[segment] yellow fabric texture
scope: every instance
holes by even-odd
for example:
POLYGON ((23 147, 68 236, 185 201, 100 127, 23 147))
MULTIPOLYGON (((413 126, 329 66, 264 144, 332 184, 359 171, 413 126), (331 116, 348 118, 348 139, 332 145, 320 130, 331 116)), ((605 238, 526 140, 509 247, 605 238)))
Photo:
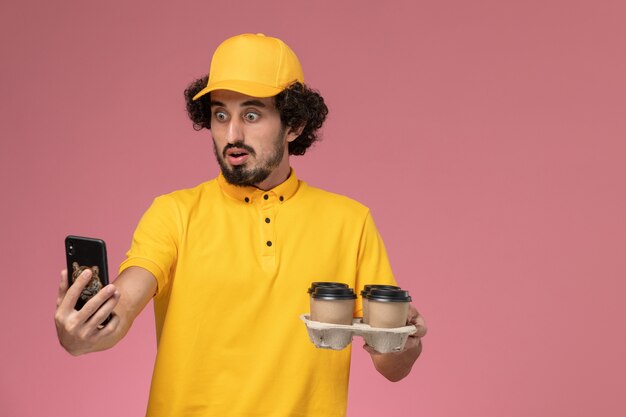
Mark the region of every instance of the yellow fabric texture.
MULTIPOLYGON (((309 312, 308 288, 313 281, 341 281, 360 291, 365 284, 395 284, 384 246, 367 208, 351 199, 312 187, 297 179, 293 170, 288 180, 269 191, 229 185, 222 176, 191 189, 181 190, 156 198, 139 223, 130 249, 120 271, 132 266, 140 266, 150 271, 159 283, 154 300, 158 348, 147 413, 148 417, 170 417, 205 416, 338 417, 346 414, 350 358, 350 348, 339 351, 316 349, 298 315, 309 312)), ((355 308, 355 317, 361 314, 360 296, 355 308)))

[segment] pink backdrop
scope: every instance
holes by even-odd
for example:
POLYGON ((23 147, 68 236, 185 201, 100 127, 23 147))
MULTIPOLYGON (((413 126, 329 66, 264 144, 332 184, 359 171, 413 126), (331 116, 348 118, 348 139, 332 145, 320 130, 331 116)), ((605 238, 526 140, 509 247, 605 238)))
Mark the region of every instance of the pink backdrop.
POLYGON ((127 338, 111 351, 75 358, 59 348, 53 325, 54 302, 63 262, 63 237, 70 233, 103 237, 108 243, 111 269, 120 264, 137 221, 155 195, 206 181, 217 173, 207 133, 195 133, 186 117, 181 89, 208 69, 210 53, 223 38, 243 32, 260 32, 284 38, 301 57, 308 83, 322 92, 331 109, 322 144, 293 163, 300 177, 315 185, 353 197, 370 206, 387 245, 399 282, 410 290, 430 327, 423 356, 408 379, 393 385, 376 374, 356 340, 348 416, 626 416, 623 392, 625 384, 626 202, 626 9, 623 1, 358 1, 170 2, 130 1, 26 0, 0 6, 2 187, 0 259, 5 278, 0 301, 0 416, 143 416, 156 347, 150 307, 140 316, 127 338))

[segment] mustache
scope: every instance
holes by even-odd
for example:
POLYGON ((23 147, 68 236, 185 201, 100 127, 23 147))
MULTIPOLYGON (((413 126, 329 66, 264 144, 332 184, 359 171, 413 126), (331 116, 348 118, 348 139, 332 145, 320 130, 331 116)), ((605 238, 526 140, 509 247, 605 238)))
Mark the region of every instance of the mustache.
POLYGON ((245 150, 247 152, 253 156, 257 156, 255 150, 251 147, 241 142, 235 142, 231 144, 227 144, 224 148, 222 153, 224 158, 226 158, 226 153, 229 149, 236 148, 245 150))

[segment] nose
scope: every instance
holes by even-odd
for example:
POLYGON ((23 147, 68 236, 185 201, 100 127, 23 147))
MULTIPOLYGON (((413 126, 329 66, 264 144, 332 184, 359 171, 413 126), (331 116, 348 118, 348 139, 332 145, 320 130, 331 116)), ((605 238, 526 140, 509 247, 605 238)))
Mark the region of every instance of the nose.
POLYGON ((244 142, 243 126, 241 120, 238 118, 232 118, 229 122, 227 126, 226 133, 226 138, 228 143, 230 144, 238 142, 244 142))

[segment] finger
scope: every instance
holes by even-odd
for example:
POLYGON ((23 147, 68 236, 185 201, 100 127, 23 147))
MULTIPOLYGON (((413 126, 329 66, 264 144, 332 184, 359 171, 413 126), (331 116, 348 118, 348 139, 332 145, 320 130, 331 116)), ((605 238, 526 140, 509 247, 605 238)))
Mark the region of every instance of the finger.
POLYGON ((120 293, 116 290, 113 295, 108 298, 89 319, 87 324, 96 328, 100 326, 109 316, 113 311, 115 307, 118 303, 120 298, 120 293))
POLYGON ((413 308, 413 314, 409 313, 409 316, 407 320, 407 324, 418 325, 420 325, 426 327, 426 325, 425 321, 423 317, 417 310, 413 308))
POLYGON ((364 344, 363 347, 364 350, 369 353, 373 355, 381 355, 381 353, 376 350, 372 347, 367 344, 364 344))
POLYGON ((409 304, 409 309, 407 315, 407 323, 412 324, 417 317, 419 317, 419 313, 415 307, 411 304, 409 304))
POLYGON ((56 303, 57 309, 60 305, 62 300, 66 293, 68 288, 67 273, 67 269, 63 269, 61 272, 61 281, 59 285, 58 292, 58 294, 56 303))
POLYGON ((96 337, 101 338, 107 338, 110 334, 114 332, 119 325, 120 321, 119 316, 113 314, 111 320, 104 326, 98 325, 96 332, 96 337))
POLYGON ((421 338, 417 337, 409 337, 406 342, 404 346, 403 350, 408 350, 416 347, 421 344, 421 338))
POLYGON ((425 320, 424 320, 423 316, 420 315, 414 318, 413 318, 409 324, 416 325, 426 326, 425 320))
POLYGON ((424 337, 427 333, 427 327, 425 326, 419 325, 415 325, 416 329, 417 330, 413 333, 409 335, 409 337, 416 338, 420 338, 424 337))
POLYGON ((67 279, 68 285, 69 287, 65 293, 61 302, 59 308, 66 312, 70 312, 74 309, 77 302, 79 298, 81 293, 91 279, 92 273, 90 269, 85 269, 71 285, 69 283, 69 276, 67 279))
POLYGON ((78 313, 78 316, 82 321, 87 322, 90 318, 97 311, 112 297, 113 297, 116 291, 116 287, 112 284, 109 284, 98 292, 98 293, 88 300, 78 313))

